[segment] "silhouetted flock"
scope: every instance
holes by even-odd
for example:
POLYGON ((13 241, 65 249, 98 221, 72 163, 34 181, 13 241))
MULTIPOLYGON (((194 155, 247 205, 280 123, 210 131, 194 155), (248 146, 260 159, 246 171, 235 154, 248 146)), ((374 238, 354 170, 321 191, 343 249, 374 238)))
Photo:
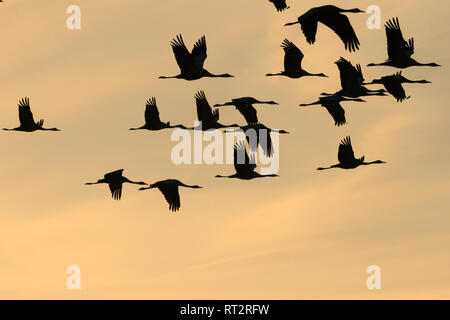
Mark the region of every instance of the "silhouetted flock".
MULTIPOLYGON (((203 90, 195 93, 197 116, 201 126, 190 128, 180 124, 176 125, 161 121, 155 96, 147 101, 145 111, 145 124, 132 130, 160 130, 168 128, 177 128, 189 130, 212 130, 233 127, 243 130, 254 129, 259 133, 262 128, 269 132, 264 135, 257 135, 256 145, 247 138, 247 143, 250 151, 249 155, 245 141, 238 141, 234 147, 234 160, 235 174, 228 176, 215 176, 248 180, 263 177, 272 177, 277 175, 262 175, 255 171, 256 167, 254 153, 260 146, 266 156, 274 156, 270 132, 289 133, 284 130, 273 130, 258 121, 255 104, 277 105, 276 101, 260 101, 251 97, 235 98, 228 102, 211 107, 203 90), (219 107, 234 106, 246 120, 247 124, 243 126, 236 124, 226 125, 219 123, 219 107)), ((345 111, 340 103, 349 101, 366 102, 360 97, 385 96, 389 93, 399 102, 409 99, 402 85, 406 83, 431 83, 426 80, 409 80, 399 72, 365 83, 362 68, 341 57, 335 62, 340 72, 341 90, 334 93, 322 93, 316 102, 299 105, 304 106, 318 105, 324 107, 332 117, 336 126, 346 125, 345 111), (385 89, 370 90, 365 85, 381 84, 385 89)), ((318 22, 323 24, 334 31, 350 52, 359 50, 360 42, 348 18, 344 13, 360 13, 365 12, 357 8, 346 10, 330 5, 310 9, 299 17, 297 21, 285 24, 289 26, 299 24, 308 44, 315 44, 318 22)), ((221 74, 212 74, 203 67, 207 56, 207 49, 205 35, 195 43, 190 53, 187 48, 181 35, 178 35, 170 44, 181 73, 174 76, 161 76, 160 79, 182 79, 190 81, 205 77, 216 78, 228 78, 233 76, 227 73, 221 74)), ((368 64, 368 66, 390 66, 403 69, 413 66, 440 66, 435 63, 420 63, 410 57, 414 54, 414 39, 404 40, 398 18, 393 18, 385 24, 388 58, 385 62, 368 64)), ((302 69, 303 52, 293 43, 286 38, 280 46, 284 51, 284 70, 278 73, 269 73, 265 76, 283 76, 295 79, 303 77, 328 77, 322 73, 311 73, 302 69)), ((169 179, 154 183, 138 190, 145 190, 155 188, 159 189, 169 204, 169 210, 178 211, 180 207, 179 187, 202 188, 197 185, 187 185, 176 179, 169 179)), ((353 169, 363 165, 385 163, 380 160, 365 163, 365 157, 355 158, 350 137, 345 137, 339 145, 338 156, 339 163, 326 168, 317 168, 323 170, 334 168, 353 169)), ((3 130, 14 131, 33 132, 39 130, 60 131, 56 128, 43 128, 44 120, 35 121, 31 111, 29 98, 24 98, 19 101, 18 108, 20 125, 15 128, 3 130)), ((122 187, 124 183, 148 185, 144 182, 135 182, 124 177, 122 169, 107 174, 96 182, 86 184, 108 184, 113 198, 119 200, 122 194, 122 187)), ((289 9, 285 0, 270 0, 279 12, 289 9)))

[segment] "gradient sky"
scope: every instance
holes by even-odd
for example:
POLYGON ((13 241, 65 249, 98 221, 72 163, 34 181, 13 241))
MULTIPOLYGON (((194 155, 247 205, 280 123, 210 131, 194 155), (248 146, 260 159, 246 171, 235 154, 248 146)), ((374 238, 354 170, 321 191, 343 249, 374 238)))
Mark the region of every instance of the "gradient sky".
MULTIPOLYGON (((0 84, 1 128, 17 126, 17 101, 29 95, 35 119, 44 118, 46 126, 62 128, 62 132, 15 133, 0 131, 2 158, 0 165, 0 298, 80 299, 105 298, 138 299, 337 299, 450 298, 450 200, 448 79, 450 27, 448 23, 449 1, 429 0, 426 11, 422 1, 411 0, 406 4, 389 1, 340 1, 339 7, 364 9, 373 4, 381 6, 382 22, 398 15, 405 38, 415 36, 416 60, 442 64, 441 68, 409 68, 402 73, 408 78, 432 80, 432 85, 405 85, 406 91, 412 98, 397 104, 393 97, 372 97, 365 103, 345 103, 348 125, 336 128, 327 112, 319 107, 301 108, 297 104, 315 101, 320 92, 336 92, 340 85, 335 61, 341 56, 362 65, 366 80, 394 73, 395 68, 365 68, 366 63, 386 60, 385 30, 368 30, 364 13, 349 16, 362 45, 357 53, 348 53, 334 33, 320 24, 315 46, 308 45, 298 27, 282 27, 313 6, 330 2, 289 0, 290 10, 279 14, 267 0, 228 1, 176 0, 166 2, 137 0, 92 1, 8 0, 0 5, 0 84), (211 105, 244 95, 279 102, 280 106, 259 106, 259 119, 268 126, 291 131, 280 139, 280 178, 249 181, 217 180, 215 174, 233 174, 233 166, 174 166, 170 160, 171 130, 156 132, 129 132, 128 128, 142 125, 146 98, 156 95, 162 120, 191 125, 196 118, 194 92, 204 89, 211 105), (173 177, 205 188, 197 190, 181 189, 182 210, 176 214, 169 213, 167 204, 158 191, 137 192, 137 186, 125 184, 122 201, 112 200, 106 185, 87 187, 83 183, 101 178, 104 173, 124 167, 127 178, 152 182, 173 177), (175 75, 179 71, 168 43, 180 32, 189 48, 205 33, 209 52, 205 67, 213 73, 232 73, 236 79, 204 79, 192 82, 156 79, 161 75, 175 75), (304 68, 311 72, 328 74, 330 78, 266 78, 264 74, 282 70, 283 52, 279 45, 285 37, 294 42, 305 53, 304 68), (350 134, 356 154, 370 161, 380 159, 388 163, 354 170, 316 171, 315 167, 336 164, 338 141, 350 134), (77 3, 82 9, 82 30, 73 31, 66 29, 66 7, 77 3), (81 266, 82 290, 72 292, 66 288, 66 267, 73 264, 81 266), (374 292, 366 289, 366 268, 373 264, 381 266, 382 290, 374 292)), ((244 123, 240 114, 232 108, 220 111, 222 123, 244 123)))

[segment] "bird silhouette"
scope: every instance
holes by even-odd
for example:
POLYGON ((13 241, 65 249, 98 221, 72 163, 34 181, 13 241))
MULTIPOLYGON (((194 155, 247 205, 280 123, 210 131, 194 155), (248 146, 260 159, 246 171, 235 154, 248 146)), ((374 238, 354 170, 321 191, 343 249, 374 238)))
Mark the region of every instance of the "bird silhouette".
POLYGON ((251 180, 256 178, 273 177, 279 176, 275 174, 262 175, 254 171, 256 167, 255 158, 253 153, 249 158, 244 141, 239 141, 234 147, 234 165, 236 173, 232 175, 228 176, 216 175, 216 178, 235 178, 245 180, 251 180))
POLYGON ((146 190, 156 188, 158 188, 165 198, 169 205, 169 210, 175 212, 179 210, 181 205, 179 191, 179 187, 184 187, 196 189, 203 188, 197 185, 187 185, 178 180, 174 179, 169 179, 161 181, 151 184, 147 187, 140 188, 139 190, 146 190))
POLYGON ((341 85, 342 89, 337 92, 332 94, 326 93, 322 93, 322 95, 330 96, 331 95, 339 95, 354 98, 358 98, 364 96, 370 96, 374 95, 381 96, 386 96, 384 89, 375 90, 371 90, 363 86, 364 78, 362 72, 361 66, 357 63, 356 67, 349 61, 341 57, 338 61, 335 62, 339 70, 340 74, 341 85))
POLYGON ((259 123, 253 123, 239 128, 246 134, 246 138, 251 152, 256 152, 259 145, 266 156, 270 157, 273 156, 274 151, 271 136, 272 133, 281 134, 290 134, 285 130, 278 130, 269 128, 263 124, 259 123), (255 130, 252 132, 249 130, 255 130))
POLYGON ((295 79, 307 76, 327 77, 324 73, 313 74, 308 72, 302 69, 302 61, 304 56, 300 49, 287 39, 282 42, 281 48, 282 47, 285 53, 284 60, 284 70, 279 73, 269 73, 265 76, 284 76, 295 79))
POLYGON ((286 3, 286 0, 268 0, 273 3, 278 12, 280 12, 290 8, 286 3))
POLYGON ((27 97, 20 100, 18 106, 20 126, 15 128, 9 129, 4 127, 3 130, 8 131, 14 131, 33 132, 38 130, 47 131, 61 131, 56 128, 43 128, 44 120, 42 119, 37 122, 35 122, 30 106, 29 98, 27 97))
POLYGON ((367 102, 359 98, 348 98, 338 95, 329 95, 331 96, 319 97, 318 101, 312 103, 306 104, 299 104, 303 107, 305 106, 320 105, 325 108, 335 121, 335 125, 339 127, 346 124, 345 111, 339 102, 346 101, 367 102))
POLYGON ((261 104, 278 105, 278 103, 274 101, 261 101, 251 97, 242 97, 233 99, 229 102, 214 105, 215 107, 234 106, 244 117, 248 125, 239 127, 245 132, 251 129, 256 130, 255 139, 250 139, 249 135, 247 138, 251 151, 256 151, 258 145, 262 148, 265 155, 269 157, 273 155, 273 147, 270 132, 276 132, 282 134, 288 134, 289 132, 282 130, 273 130, 260 123, 257 116, 257 110, 253 106, 253 104, 261 104))
MULTIPOLYGON (((411 80, 407 78, 402 75, 402 71, 401 71, 397 73, 402 84, 404 83, 413 84, 430 84, 431 82, 427 80, 411 80)), ((369 83, 365 83, 365 85, 378 84, 383 84, 381 77, 380 79, 375 79, 373 80, 369 83)))
POLYGON ((143 126, 136 128, 131 128, 128 130, 150 130, 154 131, 161 130, 167 128, 179 128, 186 129, 186 127, 182 125, 173 125, 175 126, 170 125, 170 122, 163 122, 160 120, 159 113, 155 97, 153 97, 147 101, 146 106, 144 117, 145 117, 145 123, 143 126))
POLYGON ((224 125, 218 122, 219 118, 219 109, 212 109, 208 102, 204 91, 198 91, 195 95, 197 111, 197 115, 198 119, 201 123, 201 126, 188 129, 200 130, 200 129, 204 131, 214 129, 226 128, 233 127, 239 127, 239 125, 237 124, 228 125, 224 125))
MULTIPOLYGON (((403 77, 400 72, 391 75, 385 76, 380 79, 373 80, 371 84, 383 84, 385 88, 390 94, 396 98, 397 102, 401 102, 406 99, 410 99, 410 96, 406 96, 406 94, 402 84, 406 82, 412 83, 411 81, 403 77)), ((422 83, 429 83, 427 82, 419 82, 422 83)))
POLYGON ((180 33, 177 38, 172 40, 171 44, 176 60, 181 72, 179 75, 173 76, 160 76, 159 79, 166 79, 173 78, 189 80, 196 80, 204 77, 223 78, 234 77, 229 74, 221 74, 217 75, 209 73, 203 66, 207 56, 206 38, 204 36, 195 43, 191 53, 188 51, 180 33))
POLYGON ((230 106, 234 106, 244 117, 248 124, 253 124, 258 123, 257 111, 253 106, 253 104, 261 104, 278 105, 278 103, 274 101, 260 101, 252 97, 243 97, 241 98, 237 98, 223 104, 217 104, 213 106, 215 107, 230 106))
POLYGON ((316 40, 317 26, 319 21, 334 31, 339 37, 345 45, 345 48, 351 52, 359 49, 360 43, 350 22, 347 16, 342 13, 361 13, 365 12, 357 8, 353 9, 342 9, 332 5, 324 5, 326 6, 316 7, 311 9, 299 17, 298 21, 285 24, 285 26, 300 24, 303 32, 309 44, 314 44, 316 40))
POLYGON ((384 62, 380 63, 371 63, 367 66, 390 66, 398 68, 407 68, 413 66, 424 66, 436 67, 441 66, 435 63, 420 63, 410 57, 414 54, 414 37, 405 42, 400 26, 399 21, 397 17, 388 21, 385 26, 387 41, 388 60, 384 62))
POLYGON ((99 179, 97 182, 87 183, 85 185, 91 185, 102 184, 104 183, 109 185, 109 188, 112 194, 112 198, 116 200, 120 200, 122 195, 122 186, 124 183, 128 183, 140 185, 148 185, 144 182, 138 182, 132 181, 128 179, 122 175, 124 169, 121 169, 105 174, 103 179, 99 179))
POLYGON ((354 169, 360 166, 365 165, 378 164, 382 164, 386 162, 378 160, 371 162, 365 162, 365 157, 359 158, 360 159, 355 158, 354 153, 352 146, 350 137, 348 136, 342 140, 339 146, 338 157, 339 163, 326 168, 317 168, 317 170, 325 170, 334 168, 349 169, 354 169))

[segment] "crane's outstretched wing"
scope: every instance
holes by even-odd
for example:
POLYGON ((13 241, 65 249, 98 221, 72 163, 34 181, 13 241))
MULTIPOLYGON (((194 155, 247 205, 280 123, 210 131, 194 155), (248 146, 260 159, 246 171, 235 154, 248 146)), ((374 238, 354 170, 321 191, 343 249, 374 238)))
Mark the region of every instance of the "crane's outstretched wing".
POLYGON ((122 169, 105 174, 104 177, 108 182, 109 187, 112 194, 113 199, 118 200, 122 199, 121 198, 122 192, 122 174, 124 170, 122 169))
POLYGON ((284 68, 286 72, 298 72, 302 70, 301 65, 304 56, 300 49, 287 39, 285 39, 282 43, 281 47, 283 48, 285 53, 284 62, 284 68))
POLYGON ((284 10, 289 8, 286 3, 286 0, 268 0, 273 3, 276 8, 278 12, 280 12, 284 10))
POLYGON ((200 91, 195 94, 196 103, 197 107, 197 113, 198 119, 199 121, 212 122, 217 122, 219 119, 219 111, 218 109, 212 110, 212 109, 207 100, 204 91, 200 91))
POLYGON ((362 74, 361 65, 353 66, 351 62, 341 57, 338 61, 335 62, 338 67, 340 74, 341 86, 343 90, 347 89, 352 90, 356 87, 360 87, 364 80, 362 74))
POLYGON ((361 65, 359 64, 357 64, 355 68, 356 69, 357 75, 354 77, 360 81, 361 81, 361 85, 363 83, 365 79, 364 78, 362 71, 361 65))
POLYGON ((207 52, 206 39, 204 35, 203 37, 196 42, 194 46, 191 54, 194 61, 198 69, 203 69, 204 61, 206 60, 207 56, 207 52))
POLYGON ((302 31, 305 36, 308 43, 310 44, 314 44, 316 39, 317 28, 318 20, 317 22, 317 17, 314 13, 313 9, 311 9, 298 18, 298 20, 301 26, 302 31))
POLYGON ((104 176, 105 179, 120 179, 122 176, 122 172, 123 174, 124 169, 119 169, 121 170, 117 170, 106 174, 104 176))
POLYGON ((396 73, 396 74, 399 78, 402 83, 411 81, 402 75, 402 71, 399 72, 396 73))
POLYGON ((359 50, 360 43, 352 26, 347 16, 343 14, 337 13, 336 14, 322 18, 319 21, 334 31, 345 44, 345 49, 349 50, 350 52, 354 51, 359 50))
POLYGON ((109 183, 109 187, 112 195, 112 198, 115 200, 119 200, 121 199, 122 191, 122 183, 118 183, 114 182, 115 183, 109 183))
POLYGON ((338 157, 338 159, 341 164, 351 163, 355 161, 354 152, 352 147, 351 142, 350 136, 348 136, 342 140, 339 146, 338 157))
POLYGON ((273 145, 271 137, 271 132, 272 130, 261 124, 252 124, 242 127, 246 134, 246 138, 249 146, 250 151, 253 153, 257 151, 258 145, 260 146, 266 156, 271 157, 273 154, 273 145), (253 132, 249 131, 253 129, 253 132))
POLYGON ((152 98, 148 100, 146 104, 145 115, 145 121, 146 125, 155 124, 157 124, 161 122, 160 120, 159 113, 157 106, 156 99, 157 98, 153 97, 152 98))
POLYGON ((346 124, 345 111, 342 107, 340 103, 337 101, 333 102, 329 102, 321 104, 327 109, 327 110, 330 115, 331 115, 335 122, 335 125, 339 127, 346 124))
POLYGON ((172 49, 181 72, 182 73, 193 73, 197 71, 197 67, 196 66, 193 58, 191 54, 187 49, 184 43, 181 33, 177 38, 172 40, 171 43, 172 49))
POLYGON ((251 159, 248 155, 245 145, 244 141, 239 141, 234 147, 234 166, 237 174, 241 173, 244 175, 253 172, 256 167, 255 159, 253 155, 252 155, 251 159))
POLYGON ((409 96, 407 97, 401 81, 401 73, 398 73, 393 75, 384 77, 382 79, 384 86, 389 93, 396 98, 397 102, 401 102, 406 99, 409 99, 409 96))
POLYGON ((398 18, 394 18, 385 23, 385 28, 387 39, 387 43, 388 55, 389 59, 394 61, 398 60, 402 60, 411 56, 414 52, 414 41, 412 37, 407 43, 402 34, 400 27, 398 18))
POLYGON ((257 110, 251 104, 247 103, 240 103, 237 107, 238 111, 242 114, 248 124, 254 124, 258 123, 257 110))
MULTIPOLYGON (((21 126, 28 127, 26 126, 31 126, 35 125, 35 122, 31 110, 28 97, 25 97, 20 100, 18 105, 19 119, 21 126)), ((42 123, 43 125, 43 120, 42 123)))
MULTIPOLYGON (((271 130, 267 128, 266 129, 265 131, 258 131, 257 135, 258 143, 261 148, 266 156, 268 157, 272 157, 273 153, 273 145, 271 137, 271 130)), ((251 150, 252 150, 251 146, 249 145, 251 150)))
POLYGON ((164 196, 166 200, 169 205, 169 209, 174 212, 178 211, 181 205, 180 202, 179 189, 177 185, 166 184, 161 186, 160 185, 159 189, 164 196))

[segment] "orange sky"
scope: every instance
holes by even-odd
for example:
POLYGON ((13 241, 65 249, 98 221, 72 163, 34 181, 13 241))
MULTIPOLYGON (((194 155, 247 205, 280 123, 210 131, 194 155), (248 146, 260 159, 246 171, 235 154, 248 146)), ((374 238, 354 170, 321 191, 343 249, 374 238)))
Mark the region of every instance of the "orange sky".
MULTIPOLYGON (((47 126, 62 128, 61 132, 22 133, 0 132, 2 150, 0 200, 0 298, 79 299, 105 298, 142 299, 315 299, 450 298, 449 142, 448 52, 450 29, 447 23, 448 1, 429 0, 425 14, 422 1, 396 2, 346 1, 338 6, 365 9, 374 3, 381 7, 383 21, 398 15, 405 38, 415 37, 417 61, 441 63, 441 68, 409 68, 402 73, 409 78, 433 81, 432 85, 405 85, 411 99, 400 104, 391 97, 373 97, 366 103, 345 103, 348 125, 336 128, 327 112, 317 107, 302 109, 297 104, 314 101, 320 93, 339 90, 339 74, 334 62, 341 56, 362 65, 366 80, 393 73, 396 69, 363 67, 370 62, 381 62, 387 57, 384 30, 367 30, 365 14, 349 16, 361 43, 360 52, 347 53, 339 39, 328 29, 319 25, 316 45, 308 45, 298 27, 281 27, 312 7, 327 2, 290 0, 291 9, 279 14, 267 0, 229 1, 94 1, 8 0, 0 5, 0 68, 2 128, 17 126, 17 101, 29 95, 35 119, 44 118, 47 126), (249 181, 217 180, 215 174, 233 174, 232 166, 174 166, 170 160, 171 132, 129 132, 128 128, 142 125, 146 98, 156 95, 162 120, 191 125, 196 118, 194 92, 204 89, 211 105, 246 95, 279 102, 280 107, 264 106, 257 108, 261 123, 292 132, 280 138, 280 178, 249 181), (159 191, 138 192, 136 186, 125 184, 122 202, 112 200, 106 186, 86 187, 83 183, 100 178, 104 173, 124 167, 127 178, 151 183, 162 179, 177 178, 188 184, 199 184, 205 188, 181 190, 181 212, 171 214, 159 191), (157 76, 177 74, 178 69, 168 42, 180 32, 189 48, 205 33, 209 50, 205 68, 214 73, 232 73, 236 79, 203 79, 198 81, 158 80, 157 76), (330 78, 264 78, 265 73, 282 70, 283 50, 279 47, 284 37, 292 41, 305 53, 304 68, 315 73, 324 72, 330 78), (347 135, 351 135, 356 155, 365 155, 367 160, 384 159, 388 164, 360 168, 353 171, 318 172, 314 168, 336 163, 338 142, 347 135), (65 26, 67 6, 78 3, 82 13, 82 30, 70 31, 65 26), (366 289, 366 268, 373 264, 381 266, 382 290, 374 292, 366 289), (66 288, 66 267, 79 264, 82 275, 82 290, 72 292, 66 288)), ((221 110, 222 123, 243 123, 243 117, 233 108, 221 110)))

